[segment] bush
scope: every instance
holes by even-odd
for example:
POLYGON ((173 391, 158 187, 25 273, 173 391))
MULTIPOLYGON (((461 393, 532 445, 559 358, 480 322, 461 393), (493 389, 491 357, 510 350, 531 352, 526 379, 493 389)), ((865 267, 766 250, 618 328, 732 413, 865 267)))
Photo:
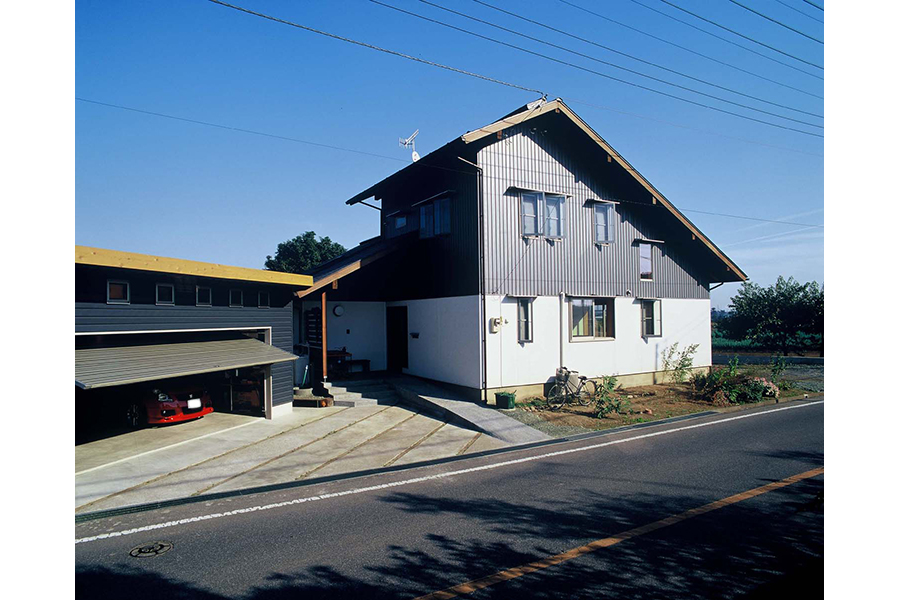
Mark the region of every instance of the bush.
POLYGON ((691 380, 691 385, 696 396, 717 406, 759 402, 766 398, 778 398, 780 393, 778 386, 762 377, 753 377, 737 373, 738 361, 735 357, 728 366, 712 370, 708 373, 695 373, 691 380))
POLYGON ((617 384, 617 379, 612 375, 607 377, 601 377, 597 383, 596 414, 596 418, 602 418, 612 413, 620 414, 626 411, 629 403, 621 398, 614 394, 617 384))
POLYGON ((666 375, 672 381, 678 383, 683 383, 687 377, 689 372, 693 366, 693 357, 699 347, 699 344, 692 344, 679 354, 678 349, 678 343, 676 342, 662 352, 663 368, 666 375))

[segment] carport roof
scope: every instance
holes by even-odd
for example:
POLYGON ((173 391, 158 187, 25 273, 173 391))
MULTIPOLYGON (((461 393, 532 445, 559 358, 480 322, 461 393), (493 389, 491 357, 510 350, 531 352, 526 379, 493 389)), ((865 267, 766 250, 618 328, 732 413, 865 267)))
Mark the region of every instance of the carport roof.
POLYGON ((79 348, 75 351, 75 382, 79 388, 88 389, 143 382, 167 378, 213 372, 297 360, 297 356, 251 338, 123 346, 79 348))

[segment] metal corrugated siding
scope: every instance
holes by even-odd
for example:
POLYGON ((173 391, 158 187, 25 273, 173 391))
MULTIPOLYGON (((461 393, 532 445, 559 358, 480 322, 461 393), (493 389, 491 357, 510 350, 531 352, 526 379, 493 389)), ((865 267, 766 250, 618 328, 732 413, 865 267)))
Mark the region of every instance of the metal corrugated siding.
MULTIPOLYGON (((89 302, 75 302, 75 332, 82 333, 179 330, 214 329, 229 329, 271 327, 273 347, 292 353, 293 346, 292 325, 292 305, 263 309, 252 307, 235 308, 231 307, 162 306, 148 305, 111 305, 89 302)), ((293 401, 293 368, 289 362, 272 365, 273 405, 285 404, 293 401)))
POLYGON ((129 346, 119 346, 75 349, 75 380, 85 389, 129 384, 167 378, 292 361, 298 359, 294 355, 254 339, 240 339, 129 346))
POLYGON ((650 207, 632 204, 611 190, 547 138, 520 125, 508 130, 508 136, 485 147, 478 152, 478 163, 484 170, 484 192, 486 243, 486 293, 535 296, 542 295, 624 296, 629 289, 635 297, 683 298, 708 299, 708 286, 692 273, 689 263, 675 248, 653 244, 654 281, 640 281, 638 249, 633 240, 640 238, 665 240, 665 232, 651 230, 651 226, 640 215, 650 207), (566 235, 563 240, 552 242, 542 238, 523 241, 520 231, 518 194, 507 191, 511 186, 566 194, 566 235), (589 199, 622 200, 615 208, 615 240, 611 245, 598 247, 594 244, 592 211, 589 199))

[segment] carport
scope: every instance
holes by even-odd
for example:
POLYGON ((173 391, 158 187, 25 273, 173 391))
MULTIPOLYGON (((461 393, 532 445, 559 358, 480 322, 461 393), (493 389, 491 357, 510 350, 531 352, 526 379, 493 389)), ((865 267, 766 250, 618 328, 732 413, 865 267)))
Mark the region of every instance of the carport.
POLYGON ((215 339, 203 339, 171 341, 164 335, 149 340, 143 336, 116 336, 113 342, 98 340, 96 344, 77 348, 75 352, 75 384, 81 389, 86 390, 139 383, 171 378, 259 367, 264 368, 263 393, 265 415, 271 419, 272 398, 271 365, 296 360, 297 356, 246 335, 236 334, 218 334, 215 339))

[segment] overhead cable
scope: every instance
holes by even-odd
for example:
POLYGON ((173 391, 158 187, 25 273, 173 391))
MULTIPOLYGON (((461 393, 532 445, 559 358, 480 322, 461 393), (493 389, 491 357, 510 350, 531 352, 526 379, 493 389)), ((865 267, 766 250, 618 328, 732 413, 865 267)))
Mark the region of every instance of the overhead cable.
POLYGON ((676 9, 733 34, 768 49, 823 71, 824 67, 784 51, 727 27, 682 7, 668 0, 659 0, 662 2, 676 9))
POLYGON ((559 2, 635 32, 708 60, 760 79, 797 92, 819 99, 824 99, 824 97, 790 85, 767 77, 692 49, 614 19, 602 14, 593 11, 573 3, 567 0, 559 0, 559 2))
POLYGON ((811 77, 824 81, 824 77, 809 72, 801 68, 768 55, 707 30, 648 5, 639 0, 629 0, 632 2, 667 18, 692 28, 705 34, 768 60, 784 66, 811 77))
MULTIPOLYGON (((375 0, 368 1, 402 13, 452 29, 523 52, 560 64, 628 85, 690 104, 766 125, 815 137, 825 137, 820 134, 799 129, 760 119, 679 96, 591 69, 559 59, 506 42, 467 30, 450 24, 415 13, 375 0)), ((773 116, 818 128, 822 126, 809 123, 780 115, 773 116)), ((766 112, 759 109, 751 109, 760 112, 766 112)))

